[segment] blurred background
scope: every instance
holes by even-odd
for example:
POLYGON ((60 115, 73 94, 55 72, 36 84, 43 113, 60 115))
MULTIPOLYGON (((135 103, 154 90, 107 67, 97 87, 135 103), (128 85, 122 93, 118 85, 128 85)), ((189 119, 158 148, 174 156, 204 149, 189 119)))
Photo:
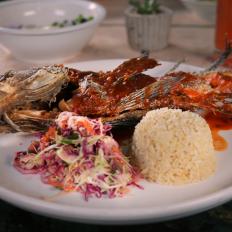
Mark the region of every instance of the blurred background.
MULTIPOLYGON (((167 28, 167 32, 168 40, 167 44, 160 48, 151 51, 151 56, 161 60, 178 61, 184 58, 187 63, 200 66, 207 66, 212 60, 217 51, 224 48, 222 46, 215 43, 217 22, 217 0, 159 0, 158 3, 170 9, 172 13, 170 28, 167 28)), ((129 0, 96 0, 95 2, 100 4, 106 9, 106 17, 97 27, 94 33, 81 51, 75 53, 71 58, 67 59, 61 55, 59 61, 63 63, 91 60, 135 57, 140 55, 139 49, 134 49, 132 44, 128 42, 128 36, 132 36, 131 40, 136 40, 136 35, 129 35, 130 31, 131 23, 125 20, 125 12, 129 5, 129 0)), ((12 52, 11 47, 3 46, 4 40, 11 40, 13 44, 8 46, 13 46, 19 42, 17 38, 4 38, 4 32, 0 29, 0 66, 1 72, 14 68, 24 68, 37 64, 36 60, 23 61, 15 58, 12 52)), ((159 30, 165 30, 159 21, 158 26, 154 25, 156 20, 152 19, 153 28, 161 26, 154 32, 157 34, 159 30)), ((220 4, 231 4, 231 0, 219 0, 220 4)), ((226 35, 225 31, 220 33, 222 44, 226 35)), ((47 1, 31 0, 31 2, 40 3, 47 1)), ((55 35, 53 38, 54 41, 59 40, 55 35)), ((41 61, 41 58, 39 63, 46 63, 47 60, 41 61)), ((36 43, 32 42, 34 46, 41 46, 36 43)), ((56 1, 54 1, 54 9, 56 6, 56 1)), ((10 1, 0 1, 5 3, 10 1)), ((0 13, 0 23, 2 21, 0 13)), ((26 44, 30 44, 30 39, 26 44)), ((76 43, 78 47, 78 38, 76 43)), ((228 7, 232 8, 232 4, 228 7)), ((5 25, 0 25, 6 27, 6 22, 5 25)), ((156 43, 159 44, 159 39, 156 43)), ((45 47, 45 42, 42 46, 45 47)), ((50 59, 51 63, 54 60, 50 59)), ((1 13, 1 5, 0 10, 1 13)))

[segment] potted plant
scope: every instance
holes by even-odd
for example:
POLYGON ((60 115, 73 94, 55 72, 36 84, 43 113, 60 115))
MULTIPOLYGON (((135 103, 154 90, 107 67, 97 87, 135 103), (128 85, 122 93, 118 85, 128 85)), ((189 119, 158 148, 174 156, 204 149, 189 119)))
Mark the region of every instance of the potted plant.
POLYGON ((172 15, 172 11, 166 7, 162 6, 155 0, 129 0, 130 7, 125 11, 127 33, 128 35, 128 41, 131 47, 136 50, 143 51, 150 51, 159 50, 166 47, 168 43, 169 34, 170 30, 172 15))

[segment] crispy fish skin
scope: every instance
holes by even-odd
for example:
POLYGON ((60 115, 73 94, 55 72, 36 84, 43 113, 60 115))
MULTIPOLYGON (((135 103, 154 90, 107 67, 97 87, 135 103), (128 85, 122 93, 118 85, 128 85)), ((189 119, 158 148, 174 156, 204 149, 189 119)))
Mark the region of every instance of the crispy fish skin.
POLYGON ((55 101, 56 96, 60 91, 63 85, 68 81, 68 77, 66 69, 62 66, 53 65, 55 66, 51 66, 29 70, 16 72, 11 71, 6 73, 5 75, 1 76, 0 87, 0 114, 2 114, 13 109, 18 106, 28 104, 29 102, 42 101, 48 101, 50 102, 55 101))

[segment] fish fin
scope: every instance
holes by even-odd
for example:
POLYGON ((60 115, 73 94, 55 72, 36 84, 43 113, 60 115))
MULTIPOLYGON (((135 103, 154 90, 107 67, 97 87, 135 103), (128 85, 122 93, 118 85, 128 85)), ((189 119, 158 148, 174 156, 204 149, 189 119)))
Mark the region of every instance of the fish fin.
POLYGON ((208 68, 204 70, 205 72, 210 71, 212 71, 218 68, 221 64, 225 62, 225 60, 229 57, 232 52, 232 42, 226 39, 225 44, 225 49, 221 54, 216 61, 211 64, 208 68))
POLYGON ((185 62, 185 58, 182 59, 178 61, 178 62, 173 65, 174 66, 170 68, 163 76, 166 76, 175 71, 176 71, 176 70, 181 64, 185 62))
POLYGON ((108 72, 104 75, 109 76, 110 76, 112 80, 112 84, 115 85, 115 83, 113 82, 120 83, 124 81, 134 76, 133 75, 137 74, 160 65, 156 60, 151 58, 145 57, 138 57, 140 58, 135 58, 128 60, 124 62, 111 72, 108 72))
POLYGON ((52 112, 47 112, 43 110, 13 110, 8 114, 4 114, 4 118, 5 122, 13 128, 18 131, 29 132, 42 131, 46 130, 49 126, 54 120, 58 113, 52 112), (7 115, 7 119, 6 121, 5 115, 7 115))
POLYGON ((142 109, 146 108, 146 106, 151 100, 160 96, 164 96, 169 92, 171 88, 181 81, 184 77, 170 77, 171 78, 167 78, 153 83, 141 89, 136 91, 125 97, 120 100, 116 107, 116 109, 117 113, 121 113, 121 112, 134 110, 138 109, 142 109))
POLYGON ((109 124, 113 127, 128 126, 133 126, 137 124, 135 123, 138 123, 142 117, 146 114, 147 110, 135 110, 137 111, 127 112, 123 113, 119 115, 110 117, 103 117, 102 120, 104 123, 108 123, 109 124))

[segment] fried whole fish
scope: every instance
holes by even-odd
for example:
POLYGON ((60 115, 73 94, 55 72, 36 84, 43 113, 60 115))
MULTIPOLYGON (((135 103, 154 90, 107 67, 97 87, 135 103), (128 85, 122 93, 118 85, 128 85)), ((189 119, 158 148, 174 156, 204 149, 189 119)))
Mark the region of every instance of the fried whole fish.
POLYGON ((195 74, 183 72, 175 72, 169 73, 160 78, 154 78, 143 73, 145 70, 154 68, 159 65, 157 61, 151 58, 145 57, 131 59, 125 62, 112 71, 104 72, 81 71, 61 66, 52 66, 21 72, 9 72, 1 76, 0 85, 0 112, 4 121, 17 131, 37 131, 44 130, 52 122, 59 112, 66 111, 73 111, 81 115, 87 116, 92 118, 101 117, 104 122, 108 122, 114 126, 119 125, 128 125, 137 121, 149 110, 162 107, 180 108, 194 111, 198 109, 202 109, 206 111, 219 112, 223 115, 229 116, 232 115, 231 103, 232 99, 232 73, 228 72, 211 72, 195 74))

